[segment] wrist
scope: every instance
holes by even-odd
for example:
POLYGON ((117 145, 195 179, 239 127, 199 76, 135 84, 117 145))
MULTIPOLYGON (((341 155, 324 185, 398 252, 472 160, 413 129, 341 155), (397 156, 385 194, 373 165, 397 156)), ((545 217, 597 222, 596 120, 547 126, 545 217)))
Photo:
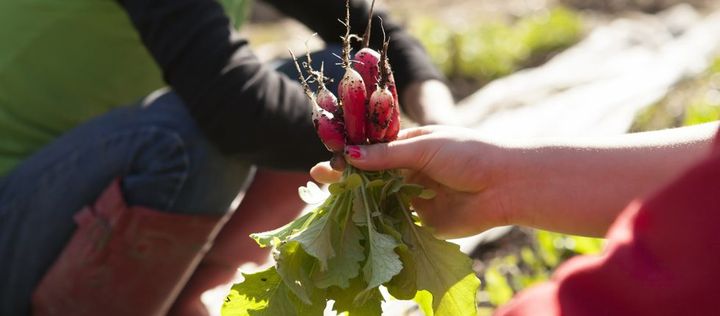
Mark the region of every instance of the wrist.
POLYGON ((524 222, 528 207, 527 199, 523 196, 526 191, 524 187, 526 182, 525 175, 526 164, 522 156, 520 148, 479 140, 474 147, 474 153, 483 153, 477 157, 477 163, 473 164, 472 170, 467 170, 468 174, 480 175, 481 179, 476 179, 472 182, 482 184, 479 189, 477 205, 481 206, 482 211, 477 214, 483 218, 479 218, 475 221, 483 225, 482 230, 493 227, 517 224, 524 222))
POLYGON ((498 165, 491 176, 491 183, 489 187, 494 191, 489 193, 495 195, 498 202, 502 225, 525 225, 530 221, 529 214, 532 214, 532 209, 535 205, 531 181, 536 178, 533 175, 533 164, 525 154, 525 150, 521 147, 509 146, 498 146, 496 160, 498 165))

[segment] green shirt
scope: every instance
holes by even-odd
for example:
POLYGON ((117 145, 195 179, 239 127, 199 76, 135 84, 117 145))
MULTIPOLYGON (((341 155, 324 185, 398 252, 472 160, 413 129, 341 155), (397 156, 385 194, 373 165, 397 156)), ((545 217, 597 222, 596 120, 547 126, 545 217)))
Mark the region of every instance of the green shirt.
MULTIPOLYGON (((143 45, 129 18, 115 0, 1 0, 0 5, 0 35, 3 45, 0 49, 0 176, 4 175, 24 159, 63 133, 83 122, 116 107, 127 105, 164 85, 159 69, 143 45)), ((248 0, 223 0, 223 4, 238 26, 243 21, 248 4, 248 0)))

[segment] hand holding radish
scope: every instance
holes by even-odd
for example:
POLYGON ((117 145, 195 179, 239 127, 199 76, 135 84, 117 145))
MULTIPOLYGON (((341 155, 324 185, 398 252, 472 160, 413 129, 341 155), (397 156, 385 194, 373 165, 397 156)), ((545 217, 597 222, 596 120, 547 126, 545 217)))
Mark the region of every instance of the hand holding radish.
MULTIPOLYGON (((518 224, 568 233, 592 236, 602 236, 621 210, 633 199, 652 192, 706 155, 717 127, 716 123, 702 125, 642 133, 593 138, 502 140, 486 141, 476 131, 457 127, 429 126, 401 131, 398 140, 390 143, 347 147, 345 158, 350 165, 366 170, 403 169, 409 182, 420 184, 435 191, 436 197, 430 200, 414 199, 413 203, 424 222, 446 237, 456 237, 478 233, 495 225, 518 224)), ((340 173, 325 163, 320 163, 311 170, 311 174, 318 182, 329 183, 336 182, 340 173)))
MULTIPOLYGON (((475 132, 466 128, 439 126, 426 126, 402 130, 394 142, 362 146, 347 146, 345 157, 348 163, 359 169, 370 170, 404 169, 404 176, 409 183, 417 183, 436 192, 435 198, 427 200, 415 198, 412 202, 424 223, 435 229, 435 233, 444 237, 460 237, 478 233, 492 227, 508 224, 510 216, 505 199, 508 195, 503 183, 504 171, 512 157, 506 148, 488 143, 475 136, 475 132)), ((311 174, 316 181, 323 183, 334 183, 340 179, 341 172, 333 169, 326 163, 320 163, 311 170, 311 174)))
MULTIPOLYGON (((301 197, 310 204, 322 201, 315 209, 280 228, 250 235, 262 247, 272 247, 275 265, 264 271, 246 275, 244 282, 234 285, 222 310, 231 315, 322 315, 328 301, 334 301, 333 308, 338 314, 361 315, 381 315, 383 296, 380 286, 397 299, 414 299, 426 313, 441 316, 477 314, 476 293, 480 283, 472 268, 472 260, 459 250, 458 245, 437 239, 426 225, 422 225, 410 204, 411 199, 433 199, 435 193, 416 184, 409 183, 395 170, 368 171, 347 166, 337 182, 329 187, 330 196, 317 199, 310 192, 320 190, 311 183, 299 190, 301 197)), ((345 150, 363 145, 396 140, 400 128, 399 107, 395 84, 387 55, 387 40, 380 54, 366 46, 350 60, 350 41, 349 4, 346 0, 345 34, 343 38, 342 64, 346 71, 339 83, 337 99, 326 87, 323 73, 312 68, 309 54, 302 64, 309 76, 305 76, 297 61, 298 79, 313 107, 312 119, 319 137, 330 152, 337 156, 345 150), (319 89, 313 92, 308 82, 318 82, 319 89)), ((366 44, 370 23, 365 34, 366 44)))

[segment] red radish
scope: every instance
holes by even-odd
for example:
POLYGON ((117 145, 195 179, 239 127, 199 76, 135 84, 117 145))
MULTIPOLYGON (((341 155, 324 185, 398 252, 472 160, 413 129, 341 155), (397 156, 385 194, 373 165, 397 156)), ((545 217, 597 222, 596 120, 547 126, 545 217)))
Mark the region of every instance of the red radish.
POLYGON ((334 152, 339 152, 344 149, 346 136, 342 117, 338 105, 338 101, 334 94, 322 84, 316 96, 316 104, 313 111, 313 121, 318 135, 329 151, 334 152), (328 115, 328 111, 332 115, 332 119, 328 115))
POLYGON ((386 40, 383 45, 383 50, 380 56, 380 62, 378 66, 380 70, 379 75, 379 80, 375 90, 370 97, 368 106, 369 118, 367 124, 367 132, 370 142, 374 143, 382 141, 393 115, 395 106, 395 99, 391 91, 388 87, 388 80, 391 73, 389 67, 387 55, 388 42, 386 40))
POLYGON ((381 142, 383 139, 391 120, 394 108, 394 99, 391 92, 387 87, 381 88, 378 86, 377 88, 370 97, 368 107, 368 119, 366 125, 366 130, 367 136, 370 142, 373 143, 381 142))
POLYGON ((328 80, 324 75, 324 62, 322 63, 319 71, 315 71, 310 64, 312 63, 310 55, 308 51, 307 56, 307 63, 304 64, 306 70, 310 75, 315 77, 315 79, 318 84, 318 91, 316 95, 316 100, 318 105, 323 109, 333 114, 334 117, 338 117, 342 115, 339 110, 338 101, 337 97, 328 89, 326 88, 325 84, 328 80))
POLYGON ((374 90, 379 79, 379 69, 378 67, 381 57, 380 53, 369 47, 370 34, 375 0, 373 0, 371 4, 367 25, 364 33, 362 37, 362 48, 357 52, 353 58, 353 68, 360 74, 364 81, 367 93, 374 90))
POLYGON ((339 111, 338 100, 336 96, 329 90, 323 85, 321 85, 317 94, 316 97, 317 104, 323 109, 333 114, 333 116, 338 116, 340 115, 339 111))
MULTIPOLYGON (((343 124, 339 115, 333 114, 333 118, 328 117, 327 111, 320 107, 318 100, 311 90, 301 70, 296 57, 293 52, 289 50, 290 54, 294 61, 298 74, 299 81, 306 95, 312 104, 312 118, 314 126, 319 137, 328 150, 332 152, 338 152, 343 150, 345 146, 345 130, 343 124)), ((321 98, 323 102, 329 105, 334 99, 335 108, 337 111, 337 98, 321 84, 321 90, 318 95, 322 94, 321 98), (323 92, 323 89, 328 92, 323 92)))
POLYGON ((383 42, 383 50, 380 56, 380 84, 389 90, 392 100, 391 109, 385 111, 389 112, 389 121, 387 128, 383 134, 382 141, 387 142, 397 139, 397 135, 400 130, 400 107, 397 95, 397 89, 395 86, 395 78, 392 73, 392 69, 390 69, 390 62, 387 57, 388 41, 383 42))
POLYGON ((383 40, 383 47, 382 54, 368 47, 369 46, 370 34, 374 4, 373 0, 371 6, 368 23, 362 38, 363 42, 363 47, 353 58, 353 68, 358 71, 365 83, 366 91, 369 95, 368 106, 368 119, 366 123, 366 135, 371 143, 382 142, 385 138, 386 130, 393 124, 388 135, 389 138, 395 138, 399 129, 399 116, 397 99, 397 94, 394 77, 390 68, 387 56, 387 52, 389 41, 383 40), (370 90, 374 92, 370 95, 370 90))
MULTIPOLYGON (((394 100, 394 108, 391 117, 389 125, 385 133, 383 141, 388 142, 396 139, 400 128, 400 118, 399 114, 400 112, 400 108, 398 100, 398 96, 395 81, 392 72, 389 73, 387 85, 393 96, 394 100)), ((388 68, 389 70, 389 63, 388 68)))
POLYGON ((388 126, 383 137, 383 142, 389 142, 397 139, 397 136, 400 129, 400 125, 399 108, 396 106, 394 106, 390 121, 388 126))
POLYGON ((356 53, 353 59, 353 67, 361 76, 365 83, 366 91, 373 91, 379 78, 379 70, 378 66, 380 59, 380 53, 370 48, 366 47, 356 53))
POLYGON ((345 146, 345 130, 342 122, 339 120, 329 118, 327 114, 323 113, 325 111, 318 108, 313 112, 313 121, 318 135, 323 143, 330 152, 342 152, 345 146))
POLYGON ((361 144, 365 143, 366 137, 365 129, 366 115, 366 102, 367 96, 365 86, 361 77, 356 71, 348 67, 345 74, 339 84, 339 95, 341 103, 347 136, 349 144, 361 144))
POLYGON ((343 38, 342 59, 342 65, 345 70, 345 74, 340 81, 338 95, 340 100, 347 138, 349 144, 364 144, 366 141, 365 127, 366 117, 367 92, 362 78, 359 73, 350 66, 350 40, 351 36, 350 32, 349 15, 349 0, 346 0, 346 14, 344 23, 346 28, 346 32, 343 38))
POLYGON ((345 145, 345 129, 340 115, 336 97, 321 83, 320 90, 314 99, 313 112, 313 122, 317 133, 323 143, 330 152, 339 152, 343 150, 345 145), (332 118, 328 117, 332 114, 332 118))
POLYGON ((399 108, 399 102, 397 90, 395 80, 389 64, 388 62, 388 69, 389 73, 387 85, 388 88, 391 92, 395 101, 395 106, 399 108))
POLYGON ((387 51, 389 43, 388 41, 385 41, 383 45, 383 51, 381 55, 381 61, 379 66, 382 75, 382 71, 385 71, 387 79, 386 82, 387 86, 391 92, 395 102, 395 106, 399 109, 399 102, 397 90, 395 81, 392 69, 387 56, 387 51))

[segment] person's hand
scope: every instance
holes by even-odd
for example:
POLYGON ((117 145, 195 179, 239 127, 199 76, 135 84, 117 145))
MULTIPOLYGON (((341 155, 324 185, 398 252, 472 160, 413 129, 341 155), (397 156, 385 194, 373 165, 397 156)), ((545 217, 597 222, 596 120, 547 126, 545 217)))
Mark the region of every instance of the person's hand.
MULTIPOLYGON (((428 200, 416 199, 411 201, 425 224, 434 228, 436 233, 443 237, 458 237, 478 233, 488 228, 508 224, 508 214, 504 204, 498 180, 503 177, 504 163, 502 158, 504 149, 477 139, 473 131, 458 127, 426 126, 401 131, 398 140, 390 143, 364 146, 347 146, 345 158, 351 165, 364 170, 405 169, 406 182, 420 184, 438 193, 435 198, 428 200)), ((330 163, 326 162, 317 165, 311 170, 311 174, 318 182, 329 183, 339 180, 340 172, 330 167, 330 163)), ((342 160, 335 157, 333 164, 342 164, 342 160)))
POLYGON ((407 116, 414 121, 421 125, 443 124, 444 125, 459 125, 460 121, 456 113, 454 101, 449 88, 442 82, 438 80, 427 80, 412 83, 408 85, 400 99, 407 116))
MULTIPOLYGON (((426 224, 435 228, 438 234, 447 237, 457 237, 477 233, 492 226, 515 224, 586 236, 603 236, 616 217, 630 201, 654 192, 708 154, 718 123, 642 133, 591 138, 505 140, 484 141, 475 131, 458 127, 429 126, 405 130, 400 133, 398 140, 385 144, 346 147, 344 160, 363 170, 406 169, 407 182, 420 184, 436 191, 438 196, 430 200, 414 200, 413 204, 426 224)), ((325 183, 337 181, 341 174, 332 169, 328 162, 314 167, 310 173, 317 181, 325 183)), ((343 159, 336 157, 333 162, 336 169, 342 169, 343 159)))

